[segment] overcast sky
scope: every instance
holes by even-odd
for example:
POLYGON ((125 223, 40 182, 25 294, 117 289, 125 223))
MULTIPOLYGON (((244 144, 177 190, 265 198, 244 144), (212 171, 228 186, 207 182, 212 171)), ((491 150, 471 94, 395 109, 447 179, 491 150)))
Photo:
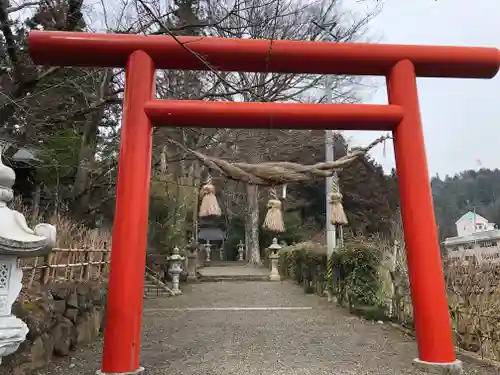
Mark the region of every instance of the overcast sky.
MULTIPOLYGON (((492 80, 470 80, 423 78, 417 79, 429 170, 431 177, 437 173, 442 177, 468 169, 489 168, 500 168, 500 74, 492 80)), ((500 0, 387 0, 383 11, 370 23, 370 31, 383 43, 442 45, 454 45, 500 47, 500 25, 497 20, 500 15, 500 0)), ((393 148, 391 143, 384 158, 381 146, 371 153, 379 163, 388 171, 394 166, 393 148)), ((374 133, 364 132, 346 132, 347 136, 352 137, 352 144, 366 144, 375 138, 374 133)), ((387 103, 387 94, 383 83, 374 95, 367 96, 366 103, 387 103)), ((346 6, 360 6, 358 0, 344 0, 346 6)))

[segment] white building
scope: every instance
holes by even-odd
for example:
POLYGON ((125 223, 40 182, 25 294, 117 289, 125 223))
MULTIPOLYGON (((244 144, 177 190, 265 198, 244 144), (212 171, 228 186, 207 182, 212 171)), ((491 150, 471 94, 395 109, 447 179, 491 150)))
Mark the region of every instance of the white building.
POLYGON ((500 262, 500 231, 494 223, 490 223, 487 219, 473 212, 468 212, 455 222, 457 232, 457 236, 446 239, 443 244, 447 251, 449 259, 461 259, 466 261, 489 262, 500 262))

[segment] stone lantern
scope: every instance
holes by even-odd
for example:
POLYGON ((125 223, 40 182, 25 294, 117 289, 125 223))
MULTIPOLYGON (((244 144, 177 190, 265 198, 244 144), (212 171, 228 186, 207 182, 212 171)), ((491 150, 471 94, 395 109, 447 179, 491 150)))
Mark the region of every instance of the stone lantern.
POLYGON ((238 261, 244 261, 245 246, 241 240, 240 241, 237 248, 238 254, 238 261))
POLYGON ((195 279, 196 277, 196 271, 197 261, 196 263, 197 255, 197 244, 194 238, 192 238, 190 243, 187 246, 187 269, 188 279, 195 279))
POLYGON ((277 238, 273 238, 272 243, 269 247, 269 258, 271 261, 271 269, 270 273, 269 278, 272 281, 279 281, 281 280, 278 269, 279 251, 282 247, 282 246, 278 244, 278 242, 277 238))
POLYGON ((180 256, 180 252, 178 247, 174 247, 172 255, 167 258, 169 262, 169 273, 172 277, 173 288, 172 289, 173 294, 176 295, 182 294, 182 292, 179 288, 179 277, 182 272, 182 264, 186 257, 180 256))
POLYGON ((210 262, 211 260, 211 245, 209 240, 207 240, 204 246, 205 251, 206 255, 206 262, 210 262))
POLYGON ((7 207, 7 203, 13 199, 13 192, 12 187, 15 181, 15 174, 13 170, 2 163, 0 155, 0 363, 3 356, 14 353, 25 339, 29 330, 26 324, 12 314, 12 307, 22 288, 22 270, 18 264, 18 258, 44 256, 51 252, 56 240, 56 228, 49 224, 38 224, 33 230, 28 227, 24 215, 7 207))

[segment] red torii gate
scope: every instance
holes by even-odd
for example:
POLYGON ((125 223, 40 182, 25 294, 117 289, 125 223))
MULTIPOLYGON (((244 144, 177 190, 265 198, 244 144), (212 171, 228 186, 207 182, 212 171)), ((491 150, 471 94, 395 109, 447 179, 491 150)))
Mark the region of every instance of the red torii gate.
POLYGON ((152 126, 226 127, 231 128, 302 128, 352 130, 391 130, 393 134, 407 257, 419 354, 416 364, 460 371, 461 367, 455 356, 427 166, 415 77, 493 78, 499 70, 500 51, 494 48, 421 46, 369 44, 334 44, 326 42, 285 41, 254 40, 199 37, 179 37, 188 50, 171 37, 112 34, 32 31, 29 36, 29 53, 36 64, 60 66, 101 67, 105 68, 126 67, 126 82, 112 251, 102 373, 141 373, 140 361, 143 285, 149 198, 152 126), (293 104, 285 103, 249 103, 155 100, 155 69, 178 69, 209 70, 205 61, 217 70, 228 71, 367 75, 386 76, 390 105, 293 104), (195 54, 203 57, 203 62, 195 54))

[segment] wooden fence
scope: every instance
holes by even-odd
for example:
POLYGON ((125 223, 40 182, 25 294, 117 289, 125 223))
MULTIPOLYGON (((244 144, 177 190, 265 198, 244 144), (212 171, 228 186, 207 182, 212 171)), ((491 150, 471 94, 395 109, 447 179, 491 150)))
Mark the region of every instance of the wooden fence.
POLYGON ((46 284, 52 281, 81 281, 96 280, 107 276, 109 270, 110 252, 107 248, 101 249, 65 249, 55 248, 52 252, 44 257, 27 258, 20 260, 20 266, 23 271, 23 287, 29 288, 37 284, 46 284))

